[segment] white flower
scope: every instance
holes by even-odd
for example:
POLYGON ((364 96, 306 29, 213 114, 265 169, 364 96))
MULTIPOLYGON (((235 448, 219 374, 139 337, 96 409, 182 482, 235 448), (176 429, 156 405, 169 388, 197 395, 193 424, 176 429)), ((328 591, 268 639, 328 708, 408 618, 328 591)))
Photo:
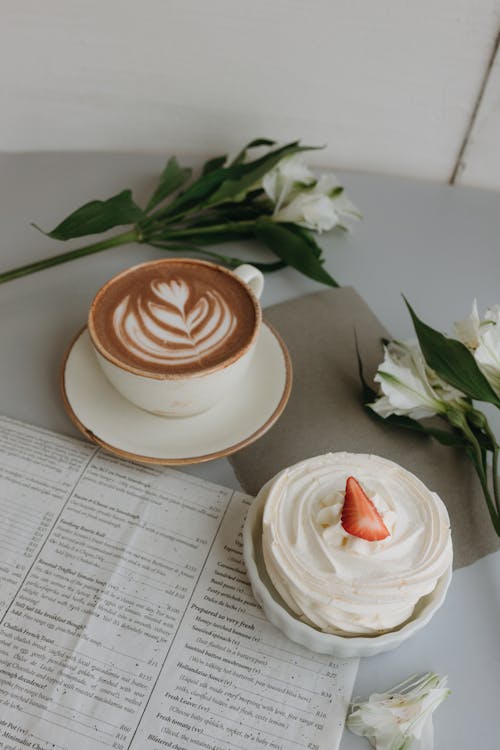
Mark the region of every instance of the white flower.
POLYGON ((262 186, 268 196, 275 204, 275 210, 278 211, 285 202, 298 189, 311 185, 317 181, 313 173, 306 165, 303 158, 299 153, 282 159, 277 165, 267 172, 262 181, 262 186))
POLYGON ((318 180, 313 173, 305 164, 302 155, 294 155, 283 159, 265 175, 262 181, 262 187, 274 204, 273 220, 279 222, 290 222, 318 232, 327 231, 339 224, 342 218, 361 218, 359 212, 346 196, 336 177, 331 174, 321 175, 318 180))
POLYGON ((290 203, 273 214, 273 220, 279 222, 288 222, 296 224, 318 232, 327 231, 333 228, 339 223, 340 217, 339 213, 335 210, 334 202, 325 195, 312 191, 299 193, 290 203))
POLYGON ((500 305, 495 305, 487 310, 483 321, 480 321, 476 301, 474 301, 470 318, 455 325, 455 331, 460 340, 473 352, 476 362, 494 390, 500 397, 500 305))
MULTIPOLYGON (((316 181, 308 183, 304 180, 288 183, 283 189, 277 200, 273 215, 273 220, 279 222, 288 222, 300 225, 317 232, 328 231, 340 223, 343 217, 350 218, 360 218, 360 214, 352 203, 345 195, 343 189, 334 175, 328 174, 322 176, 316 181)), ((271 196, 270 192, 266 191, 271 196)))
POLYGON ((419 419, 432 416, 436 414, 445 413, 448 403, 459 401, 464 395, 438 377, 436 373, 427 366, 419 345, 415 340, 405 342, 390 342, 384 349, 384 359, 374 379, 380 386, 383 395, 369 407, 384 418, 392 414, 409 416, 415 419, 419 419))
POLYGON ((376 750, 432 750, 433 744, 432 713, 450 693, 446 686, 446 680, 433 673, 428 673, 414 682, 413 677, 385 693, 373 693, 367 702, 354 703, 346 723, 349 730, 355 734, 366 737, 376 750))
POLYGON ((353 203, 349 200, 335 175, 330 173, 321 175, 314 187, 314 192, 326 196, 330 199, 337 214, 342 218, 361 219, 362 215, 353 203))

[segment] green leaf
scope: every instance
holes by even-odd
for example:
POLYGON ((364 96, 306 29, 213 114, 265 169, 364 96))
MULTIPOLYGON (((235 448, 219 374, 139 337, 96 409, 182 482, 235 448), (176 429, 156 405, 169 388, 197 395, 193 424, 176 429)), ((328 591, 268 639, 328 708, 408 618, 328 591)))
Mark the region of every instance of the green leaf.
POLYGON ((375 416, 392 425, 422 433, 433 437, 444 445, 458 447, 463 447, 468 445, 466 438, 458 432, 445 430, 423 425, 416 420, 404 415, 391 415, 384 419, 370 409, 375 416))
POLYGON ((186 222, 186 226, 193 227, 214 224, 221 224, 229 222, 248 220, 256 219, 260 217, 272 214, 272 208, 266 201, 256 200, 251 200, 249 195, 246 201, 239 203, 226 203, 219 207, 215 207, 198 214, 186 222))
POLYGON ((359 344, 356 333, 354 333, 355 339, 355 344, 358 366, 358 372, 362 386, 363 392, 363 404, 366 406, 374 401, 377 397, 377 392, 372 388, 369 385, 365 378, 363 365, 359 348, 359 344))
POLYGON ((229 168, 225 167, 211 169, 196 180, 184 191, 163 211, 158 214, 158 218, 167 218, 174 215, 185 213, 190 210, 197 207, 203 209, 210 196, 220 187, 229 172, 229 168))
MULTIPOLYGON (((238 180, 256 165, 261 164, 262 158, 253 162, 226 167, 222 166, 218 167, 213 165, 196 180, 169 205, 168 208, 158 214, 156 218, 167 218, 174 215, 183 214, 197 208, 201 210, 206 207, 222 201, 214 201, 214 197, 226 182, 238 180)), ((296 142, 277 150, 281 155, 278 160, 287 154, 289 149, 298 147, 296 142)), ((276 152, 272 152, 262 159, 264 160, 276 152)), ((224 200, 231 200, 229 196, 224 200)))
POLYGON ((274 145, 276 141, 264 138, 259 138, 253 140, 243 148, 231 163, 232 166, 238 164, 243 163, 246 157, 247 151, 255 147, 268 146, 270 147, 274 145))
POLYGON ((406 299, 404 299, 410 313, 423 355, 428 365, 445 381, 473 399, 493 403, 500 408, 500 401, 487 380, 480 370, 472 354, 463 343, 457 340, 449 338, 425 324, 419 319, 406 299))
POLYGON ((241 202, 253 189, 256 183, 262 176, 285 156, 301 151, 309 150, 315 147, 301 147, 298 142, 293 142, 265 155, 261 158, 245 164, 237 164, 232 166, 215 168, 202 175, 196 180, 169 205, 167 209, 157 214, 156 218, 167 219, 171 216, 182 215, 197 208, 201 210, 221 203, 232 202, 241 202))
POLYGON ((144 212, 132 201, 132 194, 130 190, 125 190, 105 201, 98 200, 89 202, 78 209, 61 222, 56 228, 46 234, 52 238, 65 241, 72 238, 104 232, 116 226, 131 224, 146 218, 144 212))
POLYGON ((161 176, 157 187, 150 199, 144 211, 148 212, 154 208, 167 197, 182 186, 187 179, 191 176, 192 170, 189 168, 181 168, 178 163, 176 158, 172 156, 169 160, 161 176))
POLYGON ((315 256, 320 260, 322 255, 322 250, 316 242, 311 232, 305 228, 298 225, 292 224, 286 224, 289 230, 301 238, 304 242, 308 244, 311 250, 315 256))
POLYGON ((337 283, 322 266, 320 258, 316 255, 311 246, 310 240, 304 238, 301 233, 296 231, 296 226, 282 223, 276 223, 266 219, 261 219, 256 222, 255 229, 255 236, 267 246, 286 263, 314 280, 332 287, 338 287, 337 283))
POLYGON ((222 156, 215 157, 205 162, 205 163, 202 169, 202 175, 210 174, 209 173, 224 166, 228 155, 220 155, 222 156))
POLYGON ((199 245, 210 244, 217 244, 229 241, 237 241, 252 238, 254 235, 252 227, 243 226, 239 226, 237 222, 229 222, 221 226, 217 225, 212 229, 211 224, 201 225, 184 230, 168 230, 168 228, 161 232, 156 232, 150 239, 170 242, 175 241, 185 242, 194 241, 199 245))
POLYGON ((263 156, 259 159, 246 164, 236 165, 228 169, 225 178, 218 189, 210 197, 206 205, 210 206, 228 201, 238 202, 244 200, 248 192, 262 179, 264 175, 286 156, 309 150, 313 150, 318 147, 300 146, 299 142, 293 142, 263 156))

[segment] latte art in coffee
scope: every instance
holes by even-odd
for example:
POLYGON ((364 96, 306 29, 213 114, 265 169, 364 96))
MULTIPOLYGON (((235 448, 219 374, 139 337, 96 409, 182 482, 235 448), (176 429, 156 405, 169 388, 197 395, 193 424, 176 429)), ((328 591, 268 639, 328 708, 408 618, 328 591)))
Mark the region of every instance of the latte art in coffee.
POLYGON ((196 299, 193 291, 183 279, 167 282, 156 279, 151 282, 149 293, 134 296, 129 293, 116 307, 113 316, 113 326, 115 334, 125 349, 146 364, 153 363, 171 365, 184 365, 205 360, 216 354, 218 349, 223 349, 226 342, 236 327, 237 319, 218 290, 208 290, 196 299))
POLYGON ((116 277, 98 293, 92 306, 89 321, 90 333, 100 353, 127 368, 159 377, 201 372, 224 365, 241 356, 254 340, 260 322, 258 305, 243 283, 225 270, 211 264, 196 263, 185 260, 172 260, 145 264, 131 269, 116 277))

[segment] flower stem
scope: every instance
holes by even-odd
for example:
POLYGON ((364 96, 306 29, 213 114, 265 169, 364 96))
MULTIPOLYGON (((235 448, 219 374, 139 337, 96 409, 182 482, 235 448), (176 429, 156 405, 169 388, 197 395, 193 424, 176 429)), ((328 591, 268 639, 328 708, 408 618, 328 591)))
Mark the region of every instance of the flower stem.
MULTIPOLYGON (((483 460, 482 452, 478 440, 469 426, 465 417, 461 428, 464 434, 469 441, 473 452, 475 456, 473 463, 476 469, 494 528, 498 536, 500 536, 500 513, 498 507, 497 494, 495 490, 495 503, 491 496, 488 484, 486 459, 483 460)), ((494 490, 497 483, 495 474, 497 469, 495 453, 499 451, 496 447, 493 452, 494 459, 493 464, 494 480, 493 478, 494 490)), ((496 446, 495 440, 493 443, 496 446)), ((499 490, 497 485, 496 490, 499 490)))
POLYGON ((143 242, 142 236, 135 227, 134 229, 96 243, 32 263, 17 268, 0 274, 0 284, 13 280, 20 277, 89 255, 100 252, 106 249, 132 242, 143 242))
POLYGON ((500 517, 500 497, 498 475, 498 460, 499 450, 496 444, 493 452, 492 467, 492 476, 493 486, 495 501, 497 507, 497 511, 500 517))
POLYGON ((176 244, 168 242, 158 242, 151 240, 146 243, 157 248, 175 252, 192 252, 198 254, 227 265, 233 268, 245 262, 236 258, 227 256, 202 248, 189 244, 176 244))
POLYGON ((187 215, 200 212, 205 207, 196 204, 177 213, 169 213, 171 210, 171 205, 157 210, 149 215, 149 219, 150 223, 158 223, 171 224, 179 220, 182 220, 187 215))
POLYGON ((192 227, 188 227, 179 229, 165 230, 159 227, 155 232, 150 235, 152 239, 158 238, 168 240, 181 240, 192 236, 216 234, 226 231, 233 232, 248 232, 251 234, 256 224, 256 220, 246 220, 248 221, 230 222, 214 225, 203 225, 192 227))
POLYGON ((498 474, 498 466, 499 446, 487 420, 485 420, 484 428, 492 444, 492 480, 495 502, 498 513, 500 517, 500 492, 498 474))
POLYGON ((285 261, 279 261, 267 263, 262 263, 251 260, 246 260, 234 257, 228 256, 190 244, 176 244, 165 242, 147 241, 147 244, 160 249, 177 252, 193 252, 207 257, 213 260, 224 264, 231 268, 235 268, 240 265, 248 263, 259 269, 264 273, 272 272, 286 267, 285 261))

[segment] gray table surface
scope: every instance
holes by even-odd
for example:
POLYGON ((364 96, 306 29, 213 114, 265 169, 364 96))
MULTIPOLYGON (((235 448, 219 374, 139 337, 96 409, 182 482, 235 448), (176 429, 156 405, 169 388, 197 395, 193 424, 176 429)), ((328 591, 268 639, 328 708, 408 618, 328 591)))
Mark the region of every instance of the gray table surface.
MULTIPOLYGON (((320 238, 327 256, 326 267, 341 285, 353 285, 395 337, 410 337, 411 327, 401 297, 403 292, 423 318, 437 329, 450 330, 453 322, 468 317, 475 296, 481 310, 500 301, 500 197, 497 193, 366 174, 342 173, 341 177, 352 200, 361 208, 365 219, 347 234, 333 232, 320 238)), ((436 749, 471 750, 481 739, 481 748, 498 748, 500 728, 498 697, 500 690, 500 551, 455 573, 446 603, 423 632, 394 652, 361 661, 354 694, 363 697, 402 681, 408 675, 429 670, 448 675, 452 695, 439 709, 435 718, 436 749)), ((89 304, 98 287, 113 274, 141 260, 160 257, 161 251, 131 244, 0 286, 0 413, 70 435, 78 434, 64 412, 58 390, 59 365, 65 348, 85 320, 89 304)), ((29 226, 31 220, 50 230, 67 214, 87 200, 108 197, 126 187, 131 187, 139 204, 149 193, 166 160, 162 155, 45 153, 41 154, 0 154, 0 270, 36 260, 85 243, 57 244, 29 226)), ((319 286, 289 269, 267 277, 263 306, 318 290, 319 286)), ((200 477, 237 488, 238 484, 227 459, 187 469, 200 477)), ((265 251, 249 244, 232 247, 234 256, 265 259, 265 251)), ((365 740, 345 732, 340 750, 359 750, 368 746, 365 740)), ((492 414, 498 434, 500 420, 492 414)))

